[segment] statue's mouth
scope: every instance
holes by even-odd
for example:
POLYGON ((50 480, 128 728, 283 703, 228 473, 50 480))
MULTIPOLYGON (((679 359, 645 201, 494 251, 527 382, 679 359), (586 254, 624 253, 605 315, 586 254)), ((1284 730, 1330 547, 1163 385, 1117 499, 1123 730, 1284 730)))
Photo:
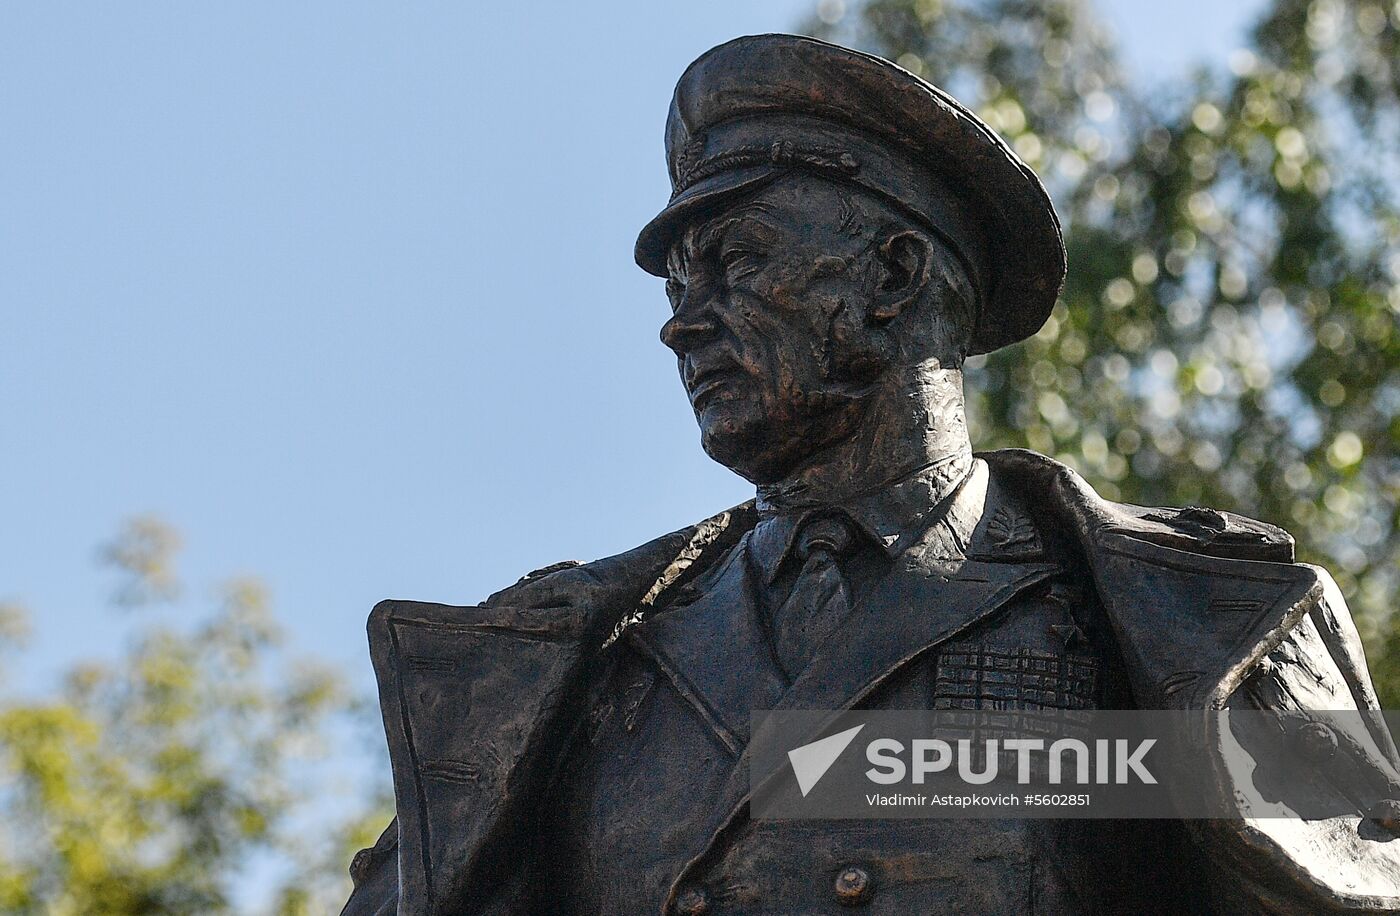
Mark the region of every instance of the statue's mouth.
POLYGON ((692 406, 699 411, 711 401, 733 390, 732 386, 739 373, 731 367, 719 367, 700 372, 689 381, 687 386, 692 406))

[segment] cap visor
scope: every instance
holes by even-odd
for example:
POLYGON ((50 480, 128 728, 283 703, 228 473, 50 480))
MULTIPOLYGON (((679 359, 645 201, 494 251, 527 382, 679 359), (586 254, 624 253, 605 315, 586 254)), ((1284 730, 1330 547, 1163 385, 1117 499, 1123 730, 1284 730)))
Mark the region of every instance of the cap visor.
POLYGON ((672 199, 665 208, 642 229, 637 240, 634 253, 636 263, 649 273, 661 277, 667 276, 667 257, 676 236, 695 220, 715 212, 727 203, 753 192, 788 170, 762 165, 723 171, 696 183, 672 199))

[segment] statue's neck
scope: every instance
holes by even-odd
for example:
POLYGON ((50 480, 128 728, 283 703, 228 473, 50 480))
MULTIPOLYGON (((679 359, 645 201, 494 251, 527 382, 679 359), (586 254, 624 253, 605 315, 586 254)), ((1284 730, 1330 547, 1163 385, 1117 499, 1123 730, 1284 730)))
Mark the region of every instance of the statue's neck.
POLYGON ((885 486, 951 456, 971 454, 971 443, 967 432, 961 370, 917 366, 887 375, 868 403, 859 428, 847 438, 811 456, 779 482, 758 487, 760 496, 773 502, 832 503, 885 486))

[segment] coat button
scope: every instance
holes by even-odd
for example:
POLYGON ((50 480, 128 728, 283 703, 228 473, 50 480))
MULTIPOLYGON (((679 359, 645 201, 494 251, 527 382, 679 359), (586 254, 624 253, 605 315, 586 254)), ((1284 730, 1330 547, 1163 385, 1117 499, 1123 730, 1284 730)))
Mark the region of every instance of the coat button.
POLYGON ((708 894, 701 888, 692 887, 681 892, 675 903, 675 912, 681 916, 703 916, 710 911, 710 902, 708 894))
POLYGON ((1338 745, 1338 739, 1334 730, 1324 723, 1315 721, 1303 724, 1295 731, 1294 738, 1298 751, 1304 758, 1313 763, 1322 763, 1330 759, 1335 755, 1338 745))
POLYGON ((868 902, 873 892, 873 883, 869 874, 864 868, 854 865, 847 865, 840 870, 834 883, 834 893, 838 902, 846 906, 855 906, 868 902))

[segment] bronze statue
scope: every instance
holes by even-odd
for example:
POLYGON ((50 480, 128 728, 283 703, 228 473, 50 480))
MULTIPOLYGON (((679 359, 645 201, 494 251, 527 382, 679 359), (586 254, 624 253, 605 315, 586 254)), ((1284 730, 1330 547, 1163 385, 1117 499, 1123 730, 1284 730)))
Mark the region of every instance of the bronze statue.
POLYGON ((947 94, 886 61, 812 39, 768 34, 737 39, 705 53, 679 79, 666 128, 673 197, 637 240, 637 263, 665 281, 673 312, 660 337, 674 352, 708 454, 757 485, 757 499, 611 559, 540 569, 473 608, 385 601, 371 613, 369 633, 394 771, 398 819, 350 868, 358 885, 344 913, 467 914, 827 913, 858 906, 877 913, 1292 912, 1400 908, 1400 783, 1394 746, 1385 730, 1313 735, 1320 785, 1347 778, 1350 815, 1314 820, 1197 822, 1028 820, 756 821, 749 818, 746 744, 750 710, 876 708, 1375 709, 1361 645, 1341 597, 1325 570, 1294 563, 1292 538, 1276 527, 1207 508, 1151 509, 1105 502, 1072 470, 1027 450, 973 454, 964 420, 961 368, 965 360, 1035 334, 1054 305, 1066 268, 1058 219, 1039 180, 992 130, 947 94))

